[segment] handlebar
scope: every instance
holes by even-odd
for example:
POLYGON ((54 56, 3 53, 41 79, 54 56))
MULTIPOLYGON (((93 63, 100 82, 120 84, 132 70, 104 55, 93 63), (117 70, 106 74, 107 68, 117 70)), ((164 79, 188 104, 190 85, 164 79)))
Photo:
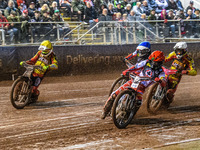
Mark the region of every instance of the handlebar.
POLYGON ((133 73, 131 73, 130 76, 133 80, 137 79, 139 81, 153 81, 155 80, 151 78, 146 76, 142 77, 137 75, 133 73))
POLYGON ((31 70, 38 69, 43 69, 42 66, 34 65, 27 64, 24 60, 22 66, 26 68, 27 69, 33 69, 31 70))

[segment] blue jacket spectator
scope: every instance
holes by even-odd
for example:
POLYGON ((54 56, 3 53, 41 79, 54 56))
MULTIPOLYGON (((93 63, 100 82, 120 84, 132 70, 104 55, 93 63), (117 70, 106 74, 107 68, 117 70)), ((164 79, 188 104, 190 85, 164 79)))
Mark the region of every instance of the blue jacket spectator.
POLYGON ((142 3, 141 8, 146 15, 149 16, 150 15, 150 11, 153 9, 150 7, 150 4, 149 6, 146 0, 144 0, 142 3))
POLYGON ((140 15, 144 13, 142 9, 141 8, 141 2, 137 2, 135 7, 134 5, 132 9, 135 13, 137 17, 138 16, 142 16, 140 15))
POLYGON ((184 9, 182 5, 182 2, 180 0, 176 0, 176 5, 177 3, 178 10, 183 10, 184 9))
POLYGON ((156 0, 155 2, 157 3, 158 7, 156 11, 158 13, 160 13, 162 10, 167 8, 168 6, 168 4, 166 0, 156 0))
POLYGON ((148 5, 152 8, 155 9, 158 7, 157 2, 156 4, 155 0, 147 0, 148 5))

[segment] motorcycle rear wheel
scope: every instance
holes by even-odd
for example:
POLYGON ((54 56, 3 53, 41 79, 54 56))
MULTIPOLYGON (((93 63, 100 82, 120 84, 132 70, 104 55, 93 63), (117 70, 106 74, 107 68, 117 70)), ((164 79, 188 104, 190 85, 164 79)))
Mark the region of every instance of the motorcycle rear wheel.
POLYGON ((31 88, 29 84, 28 83, 28 79, 24 78, 19 78, 15 80, 12 86, 11 92, 10 94, 10 98, 11 104, 12 104, 14 108, 18 109, 22 109, 28 104, 30 97, 30 88, 31 88))
POLYGON ((136 113, 138 109, 135 106, 135 101, 136 95, 133 91, 129 90, 124 90, 117 96, 114 102, 112 110, 112 119, 116 127, 120 129, 126 128, 127 126, 132 120, 136 113))
POLYGON ((157 100, 152 97, 154 96, 159 85, 159 83, 154 83, 154 84, 150 86, 148 93, 146 97, 147 105, 147 109, 148 113, 152 114, 156 114, 159 109, 160 109, 163 102, 163 98, 162 100, 157 100))

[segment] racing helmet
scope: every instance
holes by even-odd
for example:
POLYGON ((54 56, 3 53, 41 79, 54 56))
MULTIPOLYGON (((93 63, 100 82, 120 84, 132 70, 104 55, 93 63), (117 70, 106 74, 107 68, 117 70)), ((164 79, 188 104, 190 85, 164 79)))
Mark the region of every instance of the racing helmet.
POLYGON ((164 53, 161 51, 155 51, 153 52, 152 52, 148 59, 149 59, 150 63, 150 67, 154 69, 158 69, 162 67, 163 62, 165 59, 164 53))
POLYGON ((44 56, 48 56, 52 53, 53 49, 52 44, 49 40, 45 40, 40 44, 40 48, 39 46, 38 50, 41 50, 43 55, 44 56))
POLYGON ((176 56, 179 60, 180 59, 187 53, 187 43, 185 42, 180 42, 176 43, 176 45, 174 46, 174 50, 176 54, 176 56))
POLYGON ((136 50, 137 48, 137 56, 142 59, 148 59, 148 58, 151 53, 151 44, 148 42, 142 42, 137 46, 136 50))

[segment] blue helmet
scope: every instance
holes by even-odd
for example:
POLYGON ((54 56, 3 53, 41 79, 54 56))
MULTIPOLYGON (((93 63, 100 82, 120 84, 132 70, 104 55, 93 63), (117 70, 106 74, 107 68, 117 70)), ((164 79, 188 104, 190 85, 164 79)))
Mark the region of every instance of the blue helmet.
POLYGON ((145 41, 146 42, 142 42, 137 46, 136 50, 137 48, 137 56, 140 58, 144 59, 148 59, 148 58, 151 53, 151 44, 150 43, 145 41))

